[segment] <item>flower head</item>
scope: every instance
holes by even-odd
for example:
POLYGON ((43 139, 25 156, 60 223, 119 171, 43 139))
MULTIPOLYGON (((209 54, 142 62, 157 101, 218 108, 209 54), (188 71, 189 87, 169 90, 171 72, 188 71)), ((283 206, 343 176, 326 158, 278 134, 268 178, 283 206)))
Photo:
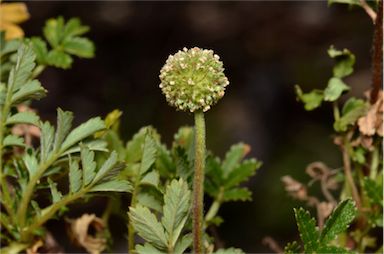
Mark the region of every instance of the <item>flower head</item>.
POLYGON ((169 57, 160 72, 160 76, 161 82, 160 87, 169 104, 175 107, 179 110, 194 112, 200 110, 206 111, 220 99, 224 96, 225 87, 230 83, 224 74, 223 63, 219 60, 219 56, 211 50, 202 49, 195 47, 191 49, 184 49, 169 57))

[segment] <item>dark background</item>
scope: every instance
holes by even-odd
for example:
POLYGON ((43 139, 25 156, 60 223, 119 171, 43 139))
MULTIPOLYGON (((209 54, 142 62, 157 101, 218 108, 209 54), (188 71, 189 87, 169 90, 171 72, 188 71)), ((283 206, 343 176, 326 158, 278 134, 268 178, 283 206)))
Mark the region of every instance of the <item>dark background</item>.
MULTIPOLYGON (((225 97, 206 114, 207 124, 208 148, 222 157, 232 143, 243 141, 252 145, 251 155, 263 161, 263 166, 247 185, 253 190, 253 202, 225 204, 220 212, 225 221, 217 230, 225 246, 236 246, 247 252, 270 252, 261 242, 264 236, 269 235, 282 245, 298 237, 293 215, 293 208, 303 204, 292 200, 284 191, 280 178, 287 174, 304 181, 309 180, 303 171, 308 163, 318 160, 326 162, 330 167, 337 168, 341 166, 339 151, 332 143, 332 113, 329 104, 311 113, 304 111, 302 105, 295 100, 293 85, 299 83, 306 92, 313 88, 323 88, 331 74, 333 61, 327 56, 326 50, 332 44, 339 48, 348 48, 357 55, 356 73, 345 81, 353 87, 352 95, 360 95, 370 85, 370 45, 372 37, 372 26, 370 20, 361 9, 337 5, 328 7, 326 1, 242 2, 112 2, 108 1, 88 2, 42 2, 36 1, 27 3, 32 18, 22 26, 28 36, 42 34, 41 30, 47 18, 61 15, 67 18, 77 16, 92 29, 88 35, 96 44, 96 58, 89 60, 76 59, 72 69, 66 71, 50 68, 41 75, 42 84, 50 91, 48 97, 34 104, 44 119, 55 120, 57 107, 74 111, 77 124, 93 116, 106 114, 116 108, 123 110, 122 133, 126 141, 143 125, 152 125, 159 130, 164 141, 169 144, 179 126, 193 124, 193 115, 179 112, 168 106, 159 88, 159 71, 168 56, 183 48, 196 46, 214 50, 222 59, 230 82, 225 97)), ((116 251, 125 251, 124 231, 117 235, 116 251)))

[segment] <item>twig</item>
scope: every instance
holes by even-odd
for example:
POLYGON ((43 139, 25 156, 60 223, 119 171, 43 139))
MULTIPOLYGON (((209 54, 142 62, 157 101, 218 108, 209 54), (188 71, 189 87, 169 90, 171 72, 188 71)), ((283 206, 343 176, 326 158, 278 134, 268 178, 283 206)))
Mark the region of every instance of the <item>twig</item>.
POLYGON ((262 244, 265 245, 273 251, 273 252, 278 253, 282 253, 284 252, 282 248, 280 246, 272 237, 268 236, 267 236, 262 239, 262 244))
POLYGON ((360 0, 360 2, 361 6, 370 17, 372 20, 374 24, 376 21, 377 14, 376 13, 366 2, 365 0, 360 0))
POLYGON ((372 49, 372 90, 370 98, 372 105, 376 102, 378 95, 379 91, 382 87, 383 81, 383 0, 379 1, 378 10, 376 21, 374 28, 373 42, 372 49))

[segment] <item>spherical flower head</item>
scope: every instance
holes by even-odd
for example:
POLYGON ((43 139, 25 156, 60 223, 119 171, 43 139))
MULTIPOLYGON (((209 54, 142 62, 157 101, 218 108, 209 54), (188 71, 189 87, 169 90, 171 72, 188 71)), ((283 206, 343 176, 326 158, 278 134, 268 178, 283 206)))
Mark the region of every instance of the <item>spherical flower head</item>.
POLYGON ((211 50, 202 49, 195 47, 191 49, 184 49, 169 57, 160 72, 160 78, 161 82, 160 87, 169 104, 175 107, 179 110, 193 112, 201 110, 206 111, 220 99, 224 96, 225 88, 229 83, 224 73, 223 63, 219 60, 219 56, 211 50))

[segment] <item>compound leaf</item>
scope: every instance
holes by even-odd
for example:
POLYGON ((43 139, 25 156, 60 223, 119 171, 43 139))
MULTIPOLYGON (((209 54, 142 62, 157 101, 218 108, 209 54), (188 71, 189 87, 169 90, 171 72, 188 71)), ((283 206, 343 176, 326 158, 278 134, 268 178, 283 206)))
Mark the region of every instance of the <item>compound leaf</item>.
POLYGON ((314 252, 318 248, 319 242, 319 233, 317 228, 316 227, 316 220, 310 216, 309 212, 303 209, 304 208, 300 208, 298 209, 294 209, 296 220, 300 234, 300 236, 304 244, 304 247, 305 253, 310 253, 314 252))
POLYGON ((335 101, 341 96, 344 91, 347 91, 351 88, 345 84, 341 79, 337 77, 332 77, 328 82, 328 84, 324 91, 324 100, 327 101, 335 101))

